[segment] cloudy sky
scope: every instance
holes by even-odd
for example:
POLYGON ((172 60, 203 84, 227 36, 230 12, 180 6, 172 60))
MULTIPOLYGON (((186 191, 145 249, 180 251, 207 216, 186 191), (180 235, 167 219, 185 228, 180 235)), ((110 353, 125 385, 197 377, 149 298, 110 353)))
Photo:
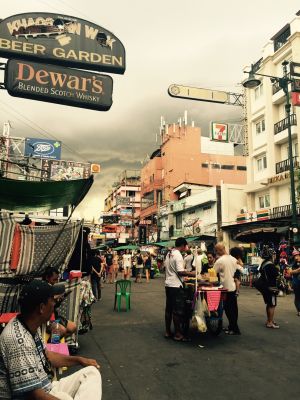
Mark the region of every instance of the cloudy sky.
POLYGON ((107 189, 122 170, 140 168, 142 160, 156 148, 155 137, 159 130, 160 116, 164 116, 167 122, 174 123, 187 110, 190 118, 207 133, 210 120, 235 121, 242 117, 239 107, 221 106, 175 99, 168 96, 167 89, 170 84, 175 83, 222 90, 241 91, 242 68, 260 59, 262 46, 293 17, 300 7, 299 2, 295 0, 278 1, 270 0, 252 0, 247 2, 238 0, 154 0, 150 1, 142 0, 1 0, 1 18, 24 12, 57 12, 89 20, 113 32, 124 44, 127 57, 127 70, 124 76, 114 75, 113 107, 107 112, 99 112, 10 97, 4 90, 0 94, 0 107, 1 123, 8 120, 13 124, 12 135, 35 137, 54 136, 68 146, 63 149, 63 158, 79 161, 93 161, 101 164, 102 172, 96 178, 94 186, 77 211, 77 216, 97 219, 103 207, 103 202, 107 189))

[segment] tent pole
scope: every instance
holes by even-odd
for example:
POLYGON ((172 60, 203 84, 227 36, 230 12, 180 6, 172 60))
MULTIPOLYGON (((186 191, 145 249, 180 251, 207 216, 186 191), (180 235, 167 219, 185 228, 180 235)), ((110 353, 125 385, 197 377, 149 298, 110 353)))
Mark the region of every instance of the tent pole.
POLYGON ((82 219, 81 222, 81 246, 80 261, 80 271, 82 271, 82 264, 83 248, 83 225, 84 219, 82 219))

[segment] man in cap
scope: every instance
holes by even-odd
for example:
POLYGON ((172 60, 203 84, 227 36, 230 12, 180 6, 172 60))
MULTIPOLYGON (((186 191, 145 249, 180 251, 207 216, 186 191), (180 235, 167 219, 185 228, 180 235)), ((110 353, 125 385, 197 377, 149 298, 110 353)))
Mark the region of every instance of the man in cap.
POLYGON ((55 297, 64 294, 64 284, 59 284, 51 286, 46 281, 34 280, 22 288, 19 300, 20 314, 9 322, 0 336, 0 399, 9 399, 52 400, 91 399, 100 400, 102 396, 102 387, 101 376, 98 370, 99 366, 95 360, 74 356, 66 356, 46 350, 40 336, 40 327, 49 320, 54 310, 55 297), (51 383, 51 367, 59 368, 79 365, 85 367, 77 372, 56 382, 51 383))

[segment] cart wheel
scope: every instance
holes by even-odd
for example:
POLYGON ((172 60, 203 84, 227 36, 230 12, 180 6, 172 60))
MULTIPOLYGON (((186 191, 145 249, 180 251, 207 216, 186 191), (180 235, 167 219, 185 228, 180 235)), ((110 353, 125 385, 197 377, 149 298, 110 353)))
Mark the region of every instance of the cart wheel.
POLYGON ((223 325, 223 323, 222 319, 215 319, 207 318, 206 321, 207 327, 209 332, 213 335, 217 336, 221 333, 223 325))

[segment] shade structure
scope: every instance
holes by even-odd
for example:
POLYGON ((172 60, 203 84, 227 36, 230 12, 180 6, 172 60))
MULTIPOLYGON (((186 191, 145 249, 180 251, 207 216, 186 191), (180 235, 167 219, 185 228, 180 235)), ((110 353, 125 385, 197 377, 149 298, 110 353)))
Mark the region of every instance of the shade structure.
POLYGON ((120 250, 137 250, 141 247, 134 245, 126 245, 122 246, 116 247, 113 249, 117 251, 120 250))
MULTIPOLYGON (((175 240, 167 240, 169 241, 164 241, 152 243, 148 243, 155 246, 162 247, 170 248, 175 246, 175 240)), ((189 237, 185 238, 188 244, 194 241, 199 240, 203 237, 200 236, 192 236, 194 237, 189 237)))
POLYGON ((35 181, 17 180, 5 178, 0 178, 0 209, 23 212, 48 210, 60 208, 69 205, 76 206, 81 202, 88 192, 93 183, 93 176, 91 176, 87 179, 83 179, 64 181, 35 181))

